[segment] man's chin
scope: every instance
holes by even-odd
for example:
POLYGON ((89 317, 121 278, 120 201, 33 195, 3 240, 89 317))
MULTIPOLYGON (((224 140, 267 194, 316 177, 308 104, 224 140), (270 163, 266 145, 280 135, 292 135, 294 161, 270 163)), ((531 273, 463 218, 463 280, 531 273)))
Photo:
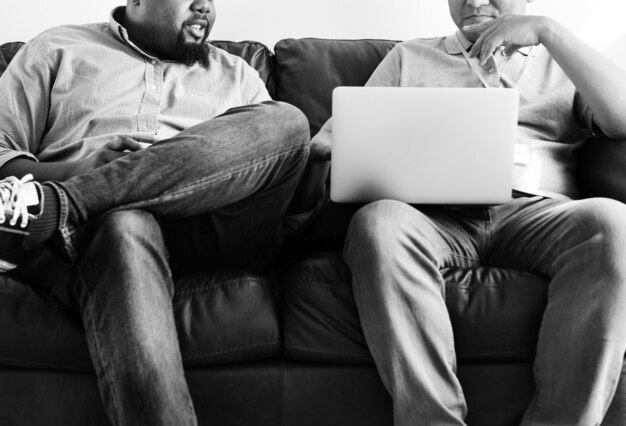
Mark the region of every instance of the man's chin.
POLYGON ((185 36, 181 33, 177 45, 177 56, 181 62, 185 63, 189 67, 190 67, 197 63, 208 69, 209 63, 210 46, 207 41, 206 37, 200 40, 187 41, 185 36))
POLYGON ((461 32, 465 38, 469 41, 473 43, 476 42, 477 36, 475 33, 470 33, 462 28, 461 27, 461 32))

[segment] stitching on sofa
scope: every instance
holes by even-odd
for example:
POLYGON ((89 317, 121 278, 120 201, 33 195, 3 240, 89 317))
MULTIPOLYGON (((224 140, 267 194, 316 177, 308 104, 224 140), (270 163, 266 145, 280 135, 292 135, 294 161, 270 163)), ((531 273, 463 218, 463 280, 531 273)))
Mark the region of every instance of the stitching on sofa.
POLYGON ((343 284, 338 285, 319 282, 306 282, 304 283, 288 284, 289 287, 316 287, 331 288, 340 290, 344 291, 348 291, 352 288, 349 285, 343 284))
POLYGON ((469 353, 457 354, 457 358, 464 358, 468 357, 483 358, 486 356, 490 356, 513 355, 525 355, 535 351, 527 350, 529 351, 505 351, 499 352, 477 353, 469 353))
POLYGON ((190 360, 208 356, 212 356, 225 354, 237 351, 246 350, 262 347, 276 346, 279 345, 279 342, 274 342, 272 343, 254 344, 246 346, 242 346, 219 351, 208 352, 200 354, 189 356, 184 356, 182 360, 190 360))
POLYGON ((60 369, 64 372, 71 372, 81 374, 94 374, 93 370, 83 370, 73 369, 62 364, 52 364, 40 362, 32 361, 27 361, 17 360, 13 358, 0 357, 0 361, 3 363, 2 367, 9 367, 14 366, 22 368, 43 367, 56 369, 60 369))
POLYGON ((43 306, 46 306, 71 312, 76 312, 76 311, 68 307, 56 303, 39 300, 34 296, 27 292, 25 296, 18 296, 13 294, 7 293, 0 291, 0 297, 4 296, 13 298, 21 302, 31 303, 43 306))
POLYGON ((285 349, 294 349, 323 354, 332 355, 336 355, 338 354, 342 356, 353 358, 363 359, 363 355, 340 353, 337 351, 329 351, 307 348, 309 347, 299 346, 289 345, 285 344, 285 349))
POLYGON ((271 283, 261 278, 249 278, 247 279, 234 279, 223 282, 212 284, 204 285, 200 287, 195 287, 191 289, 184 289, 179 291, 175 291, 174 298, 181 295, 185 295, 192 294, 224 287, 224 286, 239 285, 255 285, 253 284, 263 285, 266 283, 271 284, 271 283))

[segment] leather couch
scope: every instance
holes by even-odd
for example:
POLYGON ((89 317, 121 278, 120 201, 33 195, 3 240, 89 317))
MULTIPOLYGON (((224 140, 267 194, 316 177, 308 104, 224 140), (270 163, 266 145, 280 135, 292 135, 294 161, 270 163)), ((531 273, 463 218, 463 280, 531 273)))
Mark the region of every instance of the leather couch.
MULTIPOLYGON (((350 273, 340 256, 345 229, 357 206, 330 204, 305 233, 288 242, 283 265, 271 276, 255 276, 240 270, 178 277, 174 302, 177 326, 187 377, 200 424, 274 426, 393 425, 391 401, 380 380, 365 343, 351 292, 350 273)), ((72 304, 22 275, 0 276, 0 425, 108 425, 100 400, 80 318, 72 304)), ((481 267, 445 270, 447 303, 454 328, 459 375, 469 407, 469 425, 516 426, 534 391, 532 367, 537 335, 547 295, 547 278, 521 271, 481 267)), ((260 43, 219 41, 213 43, 241 56, 259 71, 273 97, 300 107, 309 120, 313 135, 331 114, 331 90, 338 85, 363 85, 375 67, 396 42, 385 40, 288 39, 279 41, 272 52, 260 43)), ((579 150, 579 179, 584 196, 603 195, 626 201, 626 145, 596 139, 579 150)), ((0 45, 0 70, 1 74, 22 43, 0 45)), ((626 382, 611 408, 613 415, 626 420, 626 382)))

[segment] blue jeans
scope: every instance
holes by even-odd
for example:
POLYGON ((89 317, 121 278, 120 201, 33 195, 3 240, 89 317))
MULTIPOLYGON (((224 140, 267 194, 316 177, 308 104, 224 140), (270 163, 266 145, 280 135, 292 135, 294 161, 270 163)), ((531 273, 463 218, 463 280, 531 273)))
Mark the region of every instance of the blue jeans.
MULTIPOLYGON (((352 218, 343 255, 353 274, 353 288, 366 339, 383 381, 393 398, 395 426, 422 425, 463 425, 466 409, 463 393, 456 375, 456 361, 452 329, 444 298, 444 283, 440 270, 447 267, 467 267, 485 265, 530 271, 550 276, 548 302, 541 325, 534 367, 536 392, 521 425, 599 425, 607 415, 619 381, 626 350, 626 264, 623 257, 626 250, 626 205, 609 199, 558 201, 537 197, 517 199, 508 204, 487 208, 465 208, 459 209, 428 207, 417 209, 400 202, 382 201, 365 206, 352 218)), ((624 424, 624 418, 603 424, 624 424)))
POLYGON ((292 184, 296 182, 302 173, 308 154, 309 135, 307 118, 296 108, 284 103, 270 101, 263 103, 234 108, 215 118, 185 130, 171 138, 157 143, 141 151, 131 153, 91 172, 63 182, 50 183, 56 188, 61 204, 60 230, 66 252, 72 259, 77 256, 82 225, 106 211, 123 209, 144 209, 159 216, 172 217, 187 217, 202 214, 239 203, 252 197, 262 197, 270 192, 289 201, 293 191, 292 184))
POLYGON ((93 173, 54 184, 61 197, 62 231, 67 249, 76 260, 71 288, 77 300, 105 408, 114 425, 192 425, 197 423, 184 376, 171 303, 174 286, 165 235, 168 231, 174 240, 170 249, 185 253, 173 267, 184 273, 196 273, 210 268, 233 267, 257 271, 266 270, 281 252, 283 240, 281 223, 307 160, 309 133, 308 124, 302 113, 287 104, 270 102, 235 109, 137 153, 133 153, 97 169, 93 173), (184 236, 180 234, 180 223, 169 223, 185 216, 192 225, 184 236))

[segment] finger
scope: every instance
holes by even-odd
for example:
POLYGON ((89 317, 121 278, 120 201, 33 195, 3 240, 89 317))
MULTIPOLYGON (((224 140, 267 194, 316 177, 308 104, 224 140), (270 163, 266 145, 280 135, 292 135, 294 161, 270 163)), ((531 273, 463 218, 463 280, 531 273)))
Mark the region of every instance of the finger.
POLYGON ((470 51, 470 57, 476 57, 482 52, 483 48, 484 42, 490 34, 494 32, 496 28, 495 22, 489 22, 487 27, 482 31, 480 35, 476 40, 470 51))
POLYGON ((109 142, 105 145, 108 149, 115 151, 121 152, 126 150, 132 152, 137 151, 143 149, 144 145, 130 138, 125 138, 121 139, 117 139, 113 141, 109 142))
POLYGON ((481 52, 481 58, 480 63, 484 66, 487 62, 496 49, 501 46, 504 40, 498 33, 487 36, 483 44, 481 52))
POLYGON ((100 162, 104 164, 108 164, 110 162, 115 160, 128 154, 128 152, 111 150, 108 150, 102 154, 100 158, 100 162))
POLYGON ((469 56, 473 58, 477 56, 481 53, 486 34, 484 31, 476 40, 469 53, 469 56))
POLYGON ((464 26, 462 29, 465 36, 471 39, 477 39, 493 22, 484 22, 482 23, 475 24, 464 26))
POLYGON ((492 48, 493 44, 493 38, 498 32, 498 28, 494 25, 481 34, 479 38, 476 43, 478 45, 475 50, 474 55, 479 57, 480 64, 483 65, 485 64, 495 49, 496 48, 492 48))

